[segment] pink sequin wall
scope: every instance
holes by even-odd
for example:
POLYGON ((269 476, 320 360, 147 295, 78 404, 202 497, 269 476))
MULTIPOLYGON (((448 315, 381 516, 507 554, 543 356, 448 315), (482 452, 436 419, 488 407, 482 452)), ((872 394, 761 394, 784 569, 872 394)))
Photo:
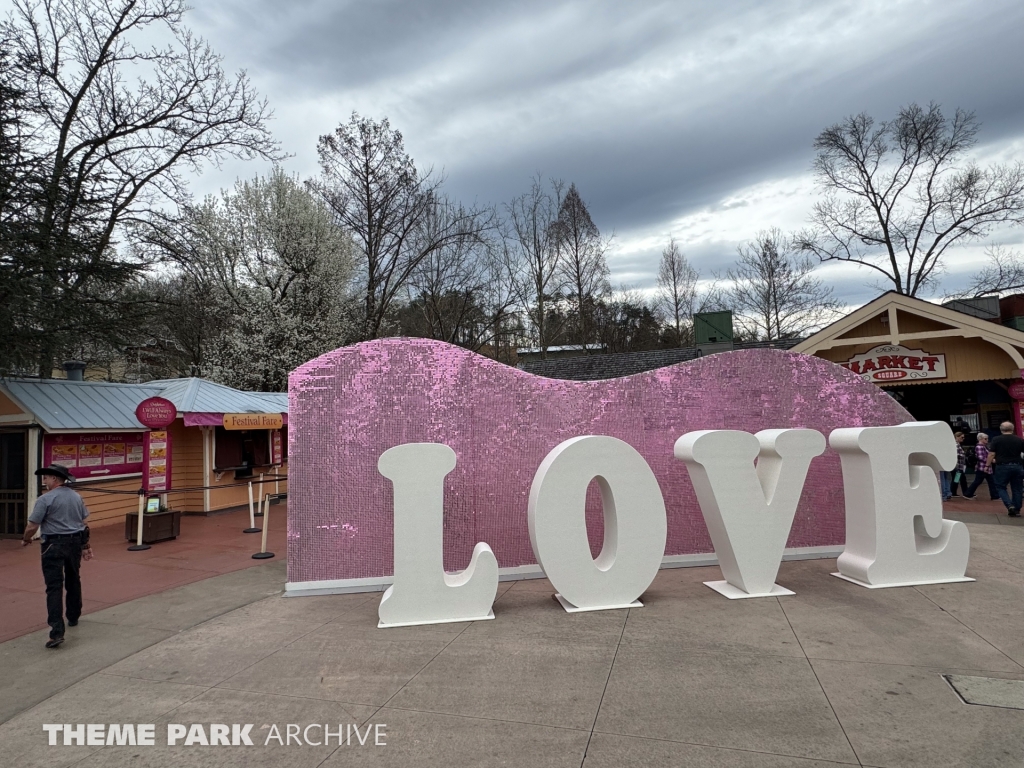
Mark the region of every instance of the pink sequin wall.
MULTIPOLYGON (((289 386, 289 457, 288 582, 378 577, 392 574, 392 494, 390 482, 377 472, 378 456, 393 446, 414 442, 444 442, 456 451, 458 466, 446 477, 444 530, 445 570, 464 569, 478 540, 490 544, 501 568, 535 563, 527 528, 527 501, 534 473, 547 453, 564 440, 581 435, 610 435, 628 442, 648 461, 661 485, 668 514, 667 556, 714 551, 684 464, 673 457, 674 440, 686 432, 705 429, 815 428, 827 436, 836 427, 891 425, 914 419, 891 398, 849 371, 818 358, 764 348, 722 353, 624 378, 590 382, 556 380, 535 376, 445 343, 421 339, 384 339, 342 348, 303 365, 291 374, 289 386)), ((830 450, 813 461, 787 546, 842 545, 845 533, 843 491, 839 457, 830 450)), ((604 535, 597 492, 588 496, 588 529, 595 555, 604 535)))

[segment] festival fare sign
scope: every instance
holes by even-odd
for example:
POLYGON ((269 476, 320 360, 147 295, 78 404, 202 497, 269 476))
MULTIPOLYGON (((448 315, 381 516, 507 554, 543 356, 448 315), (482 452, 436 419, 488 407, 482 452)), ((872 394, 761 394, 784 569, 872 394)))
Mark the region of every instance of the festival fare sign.
POLYGON ((46 434, 43 440, 43 465, 55 464, 65 467, 73 477, 80 479, 111 477, 143 472, 144 437, 142 433, 101 433, 97 434, 46 434))
POLYGON ((171 489, 171 471, 172 467, 171 452, 171 434, 165 430, 153 430, 145 434, 143 486, 147 492, 163 493, 171 489))
POLYGON ((913 350, 900 345, 882 345, 855 356, 839 365, 859 375, 865 380, 874 383, 888 383, 901 380, 947 379, 945 354, 930 354, 921 350, 913 350))
POLYGON ((223 427, 227 430, 280 430, 283 426, 283 415, 279 413, 225 413, 223 417, 223 427))

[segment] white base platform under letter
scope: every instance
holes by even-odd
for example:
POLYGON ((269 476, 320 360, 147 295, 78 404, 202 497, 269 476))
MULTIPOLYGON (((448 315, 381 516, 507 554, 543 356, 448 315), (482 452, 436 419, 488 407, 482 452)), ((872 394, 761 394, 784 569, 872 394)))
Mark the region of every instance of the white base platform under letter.
POLYGON ((559 593, 555 593, 553 596, 568 613, 572 613, 604 610, 608 610, 643 607, 643 604, 638 600, 625 604, 581 608, 574 605, 567 600, 559 593))
POLYGON ((766 597, 776 597, 781 596, 794 595, 795 593, 777 584, 773 584, 770 592, 753 594, 748 593, 734 586, 725 580, 704 582, 705 585, 718 592, 729 599, 740 599, 766 597))
POLYGON ((869 584, 859 580, 834 571, 831 575, 869 589, 880 589, 898 587, 952 583, 970 582, 977 581, 973 578, 967 577, 934 580, 912 581, 897 583, 869 584))

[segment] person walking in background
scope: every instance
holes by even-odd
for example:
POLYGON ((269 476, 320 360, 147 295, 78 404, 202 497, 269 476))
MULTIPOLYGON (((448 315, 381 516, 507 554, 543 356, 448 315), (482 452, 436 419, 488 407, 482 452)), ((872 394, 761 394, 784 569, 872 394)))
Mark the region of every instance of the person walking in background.
POLYGON ((976 497, 976 492, 982 483, 987 483, 991 500, 998 500, 999 496, 993 479, 992 468, 989 464, 988 457, 990 452, 988 447, 989 439, 987 434, 983 432, 977 432, 977 443, 974 449, 976 457, 975 477, 973 482, 965 492, 965 498, 972 499, 976 497))
POLYGON ((968 492, 968 484, 966 474, 966 454, 963 446, 965 435, 963 431, 956 431, 954 435, 956 442, 957 458, 957 462, 950 481, 950 490, 949 494, 950 498, 958 496, 957 489, 959 487, 965 498, 973 498, 972 494, 968 492))
POLYGON ((993 468, 994 481, 999 497, 1006 507, 1010 517, 1019 517, 1024 489, 1024 465, 1021 458, 1024 453, 1024 440, 1014 434, 1014 425, 1010 422, 1003 422, 1000 426, 1000 434, 990 441, 988 461, 993 468), (1007 484, 1011 492, 1007 493, 1007 484))
POLYGON ((91 560, 92 552, 89 542, 89 533, 85 520, 89 513, 80 495, 65 485, 72 478, 66 468, 55 463, 36 471, 36 475, 41 476, 46 492, 36 501, 23 534, 23 546, 30 546, 37 530, 42 536, 42 569, 46 587, 47 619, 50 631, 46 648, 56 648, 64 642, 65 626, 65 590, 67 624, 72 627, 77 625, 82 609, 82 595, 79 571, 82 559, 91 560))

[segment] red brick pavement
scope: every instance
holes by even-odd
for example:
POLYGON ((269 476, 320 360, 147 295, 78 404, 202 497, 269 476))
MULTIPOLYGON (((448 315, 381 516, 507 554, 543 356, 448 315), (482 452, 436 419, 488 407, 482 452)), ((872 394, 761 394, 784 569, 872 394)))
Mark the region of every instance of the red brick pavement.
MULTIPOLYGON (((180 536, 175 540, 153 544, 149 550, 128 552, 123 523, 93 527, 91 537, 95 558, 82 564, 83 610, 86 614, 147 595, 228 572, 284 560, 286 549, 286 503, 271 506, 268 550, 276 554, 275 559, 255 560, 250 556, 260 549, 261 535, 241 533, 249 525, 248 510, 208 516, 182 516, 180 536)), ((45 589, 41 569, 38 542, 24 548, 19 540, 3 539, 0 543, 0 643, 46 627, 45 589)), ((257 527, 261 526, 261 518, 257 518, 257 527)))

